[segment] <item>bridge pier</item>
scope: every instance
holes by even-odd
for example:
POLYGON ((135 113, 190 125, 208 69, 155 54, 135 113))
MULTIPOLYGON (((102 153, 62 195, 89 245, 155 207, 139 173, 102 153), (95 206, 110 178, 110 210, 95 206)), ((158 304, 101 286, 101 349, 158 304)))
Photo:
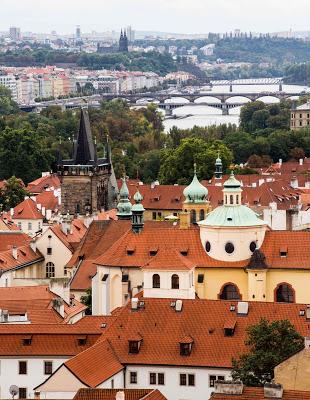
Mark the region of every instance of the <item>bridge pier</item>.
POLYGON ((168 107, 166 107, 165 110, 165 115, 166 117, 171 116, 173 115, 172 110, 172 108, 168 107))
POLYGON ((222 106, 222 115, 229 115, 229 109, 227 103, 223 103, 222 106))
POLYGON ((233 92, 233 87, 232 83, 230 83, 229 90, 229 92, 233 92))
POLYGON ((279 92, 282 92, 283 90, 282 81, 280 81, 279 84, 279 92))

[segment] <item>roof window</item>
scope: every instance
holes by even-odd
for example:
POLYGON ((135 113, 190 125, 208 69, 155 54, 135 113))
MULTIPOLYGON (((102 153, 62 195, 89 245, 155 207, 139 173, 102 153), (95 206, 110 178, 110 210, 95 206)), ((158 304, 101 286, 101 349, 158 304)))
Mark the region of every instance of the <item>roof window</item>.
POLYGON ((22 342, 23 346, 30 346, 32 341, 32 335, 28 335, 28 336, 23 337, 22 342))
POLYGON ((87 340, 87 336, 79 336, 77 339, 78 345, 81 346, 82 346, 86 345, 87 340))
POLYGON ((287 247, 281 247, 279 253, 280 251, 280 257, 287 257, 288 250, 287 247))

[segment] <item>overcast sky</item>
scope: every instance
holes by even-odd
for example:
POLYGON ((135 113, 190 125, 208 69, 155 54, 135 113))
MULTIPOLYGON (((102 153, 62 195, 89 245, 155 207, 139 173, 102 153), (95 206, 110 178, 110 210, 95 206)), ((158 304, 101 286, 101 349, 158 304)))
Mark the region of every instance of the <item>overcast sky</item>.
POLYGON ((224 32, 238 28, 244 31, 272 32, 292 29, 297 30, 310 30, 310 0, 170 0, 0 0, 1 7, 0 18, 0 31, 7 30, 10 25, 19 26, 22 31, 43 32, 49 32, 55 30, 60 33, 72 33, 75 29, 75 25, 80 24, 83 32, 89 32, 93 30, 100 32, 108 30, 119 30, 121 26, 131 25, 135 30, 147 30, 182 33, 193 33, 224 32))

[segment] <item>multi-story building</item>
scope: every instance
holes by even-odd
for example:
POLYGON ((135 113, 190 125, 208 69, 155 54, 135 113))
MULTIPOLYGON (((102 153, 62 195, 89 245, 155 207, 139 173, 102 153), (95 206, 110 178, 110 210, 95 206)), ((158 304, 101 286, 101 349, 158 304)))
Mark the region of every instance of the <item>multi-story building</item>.
POLYGON ((21 39, 21 35, 20 28, 18 27, 10 27, 9 32, 9 36, 12 41, 17 41, 21 39))
POLYGON ((13 100, 17 101, 18 100, 18 96, 17 83, 15 76, 13 74, 9 74, 1 73, 1 70, 0 73, 0 85, 4 86, 11 91, 11 93, 13 100))
POLYGON ((294 130, 298 130, 306 127, 310 127, 310 101, 308 101, 308 102, 295 108, 291 110, 291 129, 294 130))

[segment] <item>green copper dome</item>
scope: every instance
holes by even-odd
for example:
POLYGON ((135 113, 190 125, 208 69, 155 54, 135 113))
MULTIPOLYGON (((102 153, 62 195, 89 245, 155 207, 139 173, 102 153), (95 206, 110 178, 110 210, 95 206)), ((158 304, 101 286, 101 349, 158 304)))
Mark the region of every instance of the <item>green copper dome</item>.
POLYGON ((259 218, 257 214, 252 210, 248 207, 243 205, 239 205, 231 207, 224 205, 216 208, 208 214, 205 220, 204 220, 197 223, 202 226, 227 227, 244 227, 261 226, 266 225, 266 222, 259 218))
POLYGON ((198 179, 196 173, 196 165, 194 171, 194 176, 192 181, 191 184, 184 189, 183 194, 185 198, 185 203, 204 203, 206 202, 206 198, 208 194, 208 189, 201 184, 198 179))
POLYGON ((122 185, 119 194, 119 202, 117 205, 117 211, 118 209, 117 215, 119 219, 130 219, 132 214, 132 206, 129 200, 129 191, 126 182, 126 178, 125 175, 122 179, 122 185))
POLYGON ((141 212, 146 211, 141 203, 143 199, 143 197, 139 191, 139 189, 137 189, 137 191, 134 196, 135 203, 132 207, 132 212, 140 211, 141 212))
POLYGON ((224 184, 224 188, 239 188, 241 187, 241 183, 235 177, 233 171, 231 171, 230 177, 226 180, 224 184))

